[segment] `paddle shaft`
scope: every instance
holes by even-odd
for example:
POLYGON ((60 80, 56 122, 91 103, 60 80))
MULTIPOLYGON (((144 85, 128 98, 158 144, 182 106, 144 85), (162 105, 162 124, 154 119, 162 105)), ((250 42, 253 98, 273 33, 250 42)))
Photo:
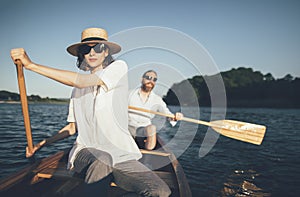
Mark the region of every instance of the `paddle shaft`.
MULTIPOLYGON (((259 145, 262 143, 266 129, 266 127, 262 125, 258 125, 250 123, 240 122, 242 121, 226 120, 219 120, 211 122, 207 122, 190 118, 183 117, 181 120, 180 118, 180 120, 208 126, 212 128, 217 132, 225 136, 242 141, 259 145)), ((167 117, 172 118, 176 117, 172 114, 166 114, 146 109, 132 106, 129 106, 129 109, 134 110, 150 113, 167 117)))
POLYGON ((29 152, 32 152, 33 150, 33 145, 31 129, 29 113, 28 108, 27 96, 25 82, 24 76, 22 63, 19 61, 17 61, 16 66, 17 70, 18 86, 19 86, 20 98, 21 102, 25 128, 28 147, 29 152))
MULTIPOLYGON (((145 112, 154 114, 167 117, 172 118, 176 117, 172 114, 166 114, 159 112, 154 111, 146 109, 133 106, 128 106, 129 109, 145 112)), ((193 119, 191 118, 184 117, 180 120, 190 122, 198 124, 200 124, 208 126, 212 126, 212 124, 211 123, 200 120, 193 119)))

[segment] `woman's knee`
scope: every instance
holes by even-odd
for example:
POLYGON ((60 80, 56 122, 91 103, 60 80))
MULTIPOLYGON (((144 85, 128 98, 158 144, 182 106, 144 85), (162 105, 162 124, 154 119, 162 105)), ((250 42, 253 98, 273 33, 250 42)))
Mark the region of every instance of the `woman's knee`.
POLYGON ((93 183, 98 181, 108 176, 112 171, 112 157, 108 154, 104 156, 103 155, 100 159, 99 157, 94 161, 91 163, 86 172, 85 181, 87 183, 93 183))

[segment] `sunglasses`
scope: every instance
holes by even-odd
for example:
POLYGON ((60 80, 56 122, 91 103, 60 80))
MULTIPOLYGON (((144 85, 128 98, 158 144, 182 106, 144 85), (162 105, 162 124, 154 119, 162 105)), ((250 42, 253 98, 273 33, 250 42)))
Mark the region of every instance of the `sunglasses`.
POLYGON ((96 53, 102 53, 105 49, 105 45, 103 43, 99 43, 93 46, 85 45, 87 44, 79 46, 78 51, 78 53, 85 55, 89 53, 90 53, 91 49, 93 48, 96 53))
POLYGON ((148 76, 147 75, 142 77, 147 80, 151 80, 155 82, 157 81, 157 78, 156 77, 148 76))

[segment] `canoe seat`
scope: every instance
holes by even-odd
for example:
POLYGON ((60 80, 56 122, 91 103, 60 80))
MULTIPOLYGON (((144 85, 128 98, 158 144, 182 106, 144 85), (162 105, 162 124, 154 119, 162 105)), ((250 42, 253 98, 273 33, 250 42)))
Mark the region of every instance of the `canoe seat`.
POLYGON ((151 155, 164 156, 166 157, 171 155, 171 153, 162 151, 152 150, 140 149, 140 150, 143 155, 147 154, 151 155))
POLYGON ((47 168, 37 173, 37 176, 40 178, 44 178, 49 179, 53 177, 58 178, 75 178, 74 175, 75 173, 72 171, 68 170, 65 168, 47 168))

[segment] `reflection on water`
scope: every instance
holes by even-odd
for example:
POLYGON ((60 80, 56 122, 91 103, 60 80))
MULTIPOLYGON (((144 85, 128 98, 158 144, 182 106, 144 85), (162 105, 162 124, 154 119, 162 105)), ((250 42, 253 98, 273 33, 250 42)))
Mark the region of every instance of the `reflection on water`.
MULTIPOLYGON (((174 151, 183 167, 192 190, 193 196, 299 196, 300 172, 299 168, 300 160, 300 135, 299 131, 300 125, 300 110, 276 109, 250 109, 232 108, 227 110, 226 119, 238 120, 267 126, 267 131, 263 143, 259 146, 231 139, 217 134, 206 126, 190 123, 180 122, 174 127, 169 126, 164 119, 156 120, 161 123, 159 135, 167 142, 171 142, 176 136, 176 143, 168 143, 169 147, 174 151), (208 131, 217 139, 213 147, 203 146, 203 140, 208 131), (199 157, 200 147, 208 152, 203 157, 199 157)), ((26 140, 20 104, 0 104, 0 179, 22 168, 31 161, 25 158, 26 140)), ((65 125, 68 107, 67 105, 53 105, 35 104, 30 106, 30 112, 34 144, 50 136, 51 136, 65 125)), ((76 136, 72 137, 44 148, 36 154, 36 158, 42 158, 72 145, 76 136)), ((211 113, 210 108, 201 108, 200 120, 210 121, 211 113)), ((185 108, 185 116, 193 118, 200 116, 194 115, 194 108, 185 108)), ((180 108, 172 108, 172 111, 178 111, 180 108)))
POLYGON ((245 170, 247 171, 241 170, 235 170, 233 174, 228 176, 228 177, 225 183, 224 182, 224 187, 220 194, 223 196, 271 196, 271 194, 265 191, 261 188, 256 185, 255 186, 254 180, 260 176, 256 171, 252 170, 245 170))

